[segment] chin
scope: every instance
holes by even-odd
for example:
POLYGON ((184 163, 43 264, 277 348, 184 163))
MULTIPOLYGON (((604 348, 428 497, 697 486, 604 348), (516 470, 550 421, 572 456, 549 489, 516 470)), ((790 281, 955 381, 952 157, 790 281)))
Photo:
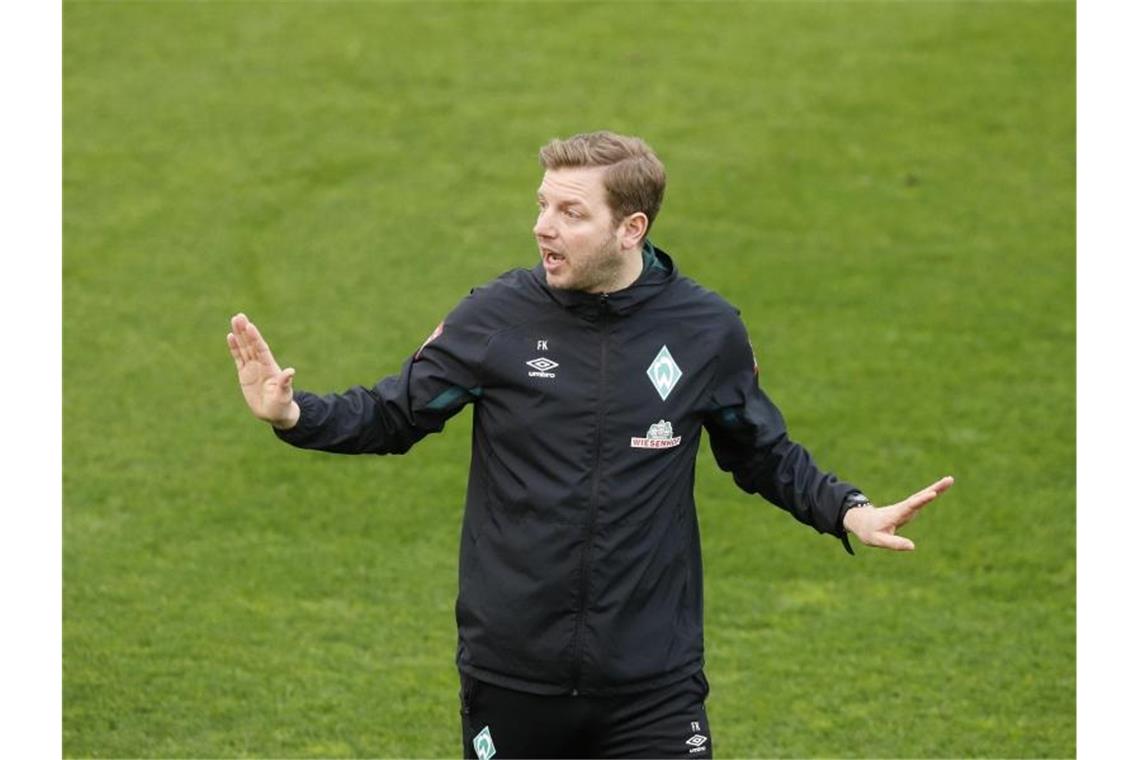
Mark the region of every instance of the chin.
POLYGON ((563 275, 553 276, 549 273, 546 273, 546 281, 548 286, 555 289, 567 290, 571 290, 575 289, 575 283, 573 278, 563 275))

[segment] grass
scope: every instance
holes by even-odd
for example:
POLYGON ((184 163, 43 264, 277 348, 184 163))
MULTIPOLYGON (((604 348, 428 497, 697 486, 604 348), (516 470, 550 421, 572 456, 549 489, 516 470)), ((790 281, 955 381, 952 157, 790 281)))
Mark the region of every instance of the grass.
POLYGON ((759 355, 763 383, 816 458, 885 503, 952 472, 960 483, 908 529, 919 550, 905 557, 857 549, 858 558, 739 490, 701 452, 697 494, 704 538, 709 709, 719 756, 1071 756, 1075 754, 1075 13, 1073 3, 64 3, 64 751, 66 756, 452 756, 459 753, 453 622, 457 545, 469 443, 469 412, 402 458, 341 458, 291 450, 246 416, 223 342, 228 315, 243 309, 257 320, 302 387, 325 391, 373 381, 398 367, 469 287, 530 259, 537 148, 550 137, 603 126, 646 136, 669 167, 670 189, 653 240, 675 255, 681 268, 740 307, 759 355))

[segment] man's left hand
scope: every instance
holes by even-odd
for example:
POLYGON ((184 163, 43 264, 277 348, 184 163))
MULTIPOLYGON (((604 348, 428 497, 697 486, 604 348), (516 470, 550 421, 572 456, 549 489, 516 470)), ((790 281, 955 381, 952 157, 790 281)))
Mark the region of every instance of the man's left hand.
POLYGON ((850 533, 855 534, 864 545, 889 549, 897 551, 914 551, 915 545, 911 540, 895 534, 897 529, 911 520, 919 510, 934 500, 954 484, 953 477, 947 476, 898 503, 879 508, 873 507, 857 507, 848 510, 844 516, 843 527, 850 533))

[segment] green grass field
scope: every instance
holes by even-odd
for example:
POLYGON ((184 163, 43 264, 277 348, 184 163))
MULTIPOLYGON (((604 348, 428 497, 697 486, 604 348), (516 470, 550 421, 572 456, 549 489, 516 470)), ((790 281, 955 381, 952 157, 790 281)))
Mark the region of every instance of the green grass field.
POLYGON ((653 237, 691 275, 736 303, 750 328, 765 386, 816 458, 886 504, 952 472, 959 484, 908 529, 919 550, 906 556, 857 549, 858 557, 734 486, 703 450, 697 492, 706 557, 706 635, 709 708, 718 756, 1062 757, 1075 755, 1075 11, 1073 3, 562 3, 64 2, 64 754, 71 757, 454 756, 460 752, 453 610, 457 547, 469 443, 469 411, 403 458, 344 458, 289 449, 245 412, 224 340, 230 314, 243 309, 259 323, 301 387, 323 392, 371 382, 397 368, 470 287, 535 258, 532 236, 538 147, 550 137, 603 127, 644 135, 667 163, 671 185, 653 237))

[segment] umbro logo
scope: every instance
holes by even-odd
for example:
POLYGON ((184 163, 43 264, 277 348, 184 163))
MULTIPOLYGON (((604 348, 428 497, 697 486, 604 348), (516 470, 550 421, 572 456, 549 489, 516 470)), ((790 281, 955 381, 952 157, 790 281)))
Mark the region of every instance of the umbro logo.
POLYGON ((559 364, 545 357, 540 357, 527 361, 525 364, 535 370, 527 374, 531 377, 553 378, 557 376, 551 371, 559 366, 559 364))
POLYGON ((694 735, 684 742, 691 747, 689 754, 701 753, 707 751, 708 747, 704 745, 709 741, 707 737, 699 733, 701 724, 697 721, 691 721, 690 727, 694 735))

